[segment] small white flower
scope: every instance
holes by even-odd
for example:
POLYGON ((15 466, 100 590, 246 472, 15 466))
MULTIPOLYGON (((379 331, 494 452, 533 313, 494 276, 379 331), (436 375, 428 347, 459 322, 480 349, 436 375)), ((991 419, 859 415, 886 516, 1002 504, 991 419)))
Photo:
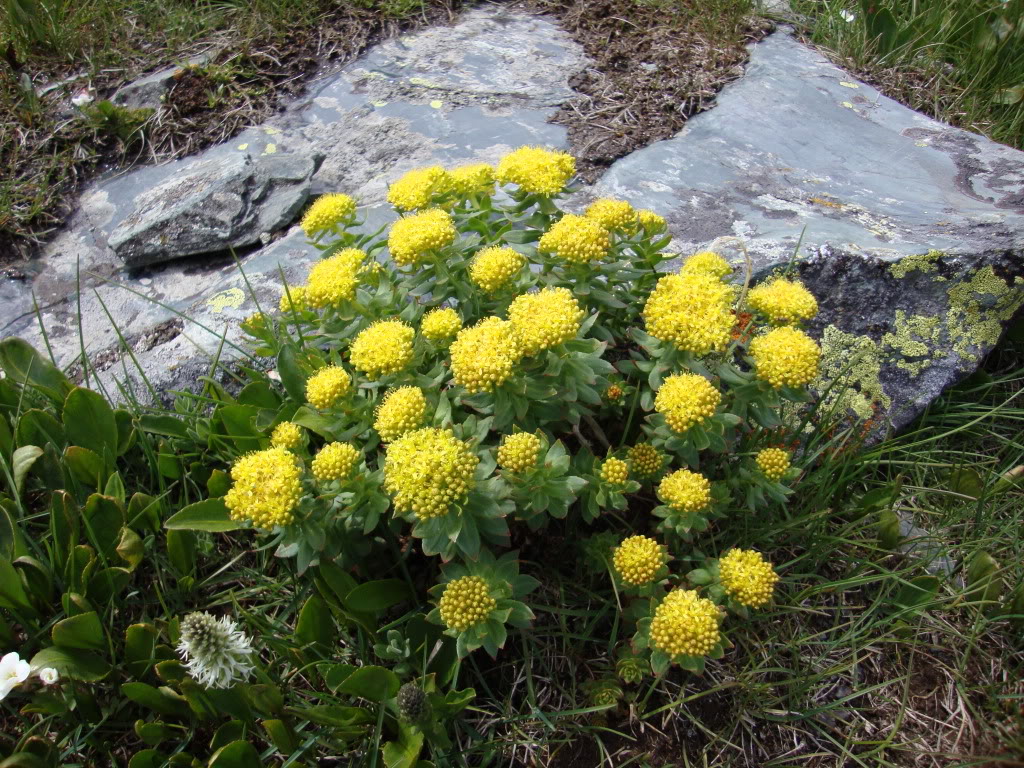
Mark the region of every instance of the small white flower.
POLYGON ((846 9, 842 9, 839 14, 844 21, 848 23, 852 23, 856 18, 856 14, 846 9))
POLYGON ((236 623, 225 616, 219 619, 206 612, 195 612, 182 619, 178 652, 185 661, 189 674, 199 683, 209 688, 225 688, 248 677, 254 668, 249 659, 252 650, 249 638, 237 628, 236 623))
POLYGON ((21 660, 17 652, 11 652, 0 658, 0 700, 6 697, 14 688, 27 679, 30 673, 30 666, 27 661, 21 660))
POLYGON ((90 89, 86 88, 76 93, 71 99, 72 104, 77 107, 81 107, 92 102, 94 99, 90 89))
POLYGON ((59 676, 57 670, 51 667, 47 667, 39 670, 37 674, 41 681, 46 685, 51 685, 58 682, 59 676))

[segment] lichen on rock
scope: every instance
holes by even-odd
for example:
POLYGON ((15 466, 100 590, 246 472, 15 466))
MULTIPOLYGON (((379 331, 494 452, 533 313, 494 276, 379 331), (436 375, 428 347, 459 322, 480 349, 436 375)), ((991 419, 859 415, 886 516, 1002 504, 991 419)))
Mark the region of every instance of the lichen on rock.
POLYGON ((886 394, 881 381, 881 371, 884 357, 878 343, 866 335, 856 335, 844 332, 834 325, 825 326, 820 342, 822 352, 819 377, 812 387, 823 394, 823 405, 827 410, 839 414, 850 410, 863 421, 872 418, 878 405, 888 408, 891 404, 891 398, 886 394))
POLYGON ((998 341, 1004 326, 1024 303, 1024 278, 1018 276, 1010 284, 998 276, 990 265, 975 272, 969 279, 965 279, 948 289, 949 307, 945 323, 949 336, 950 345, 962 360, 973 363, 979 359, 981 348, 994 346, 998 341))
POLYGON ((915 377, 933 364, 936 354, 942 356, 941 351, 937 349, 942 330, 940 317, 924 315, 908 315, 904 310, 896 310, 894 325, 894 330, 883 335, 881 342, 883 347, 890 350, 897 366, 915 377))
POLYGON ((915 270, 925 273, 935 272, 938 267, 937 262, 943 255, 942 251, 930 250, 924 254, 911 254, 890 265, 889 271, 892 276, 902 279, 915 270))

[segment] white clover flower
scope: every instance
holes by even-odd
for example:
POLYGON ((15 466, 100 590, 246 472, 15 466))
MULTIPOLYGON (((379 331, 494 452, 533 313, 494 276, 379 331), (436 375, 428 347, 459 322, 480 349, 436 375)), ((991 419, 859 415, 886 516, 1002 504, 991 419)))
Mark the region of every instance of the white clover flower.
POLYGON ((226 688, 238 681, 245 680, 254 668, 248 661, 252 650, 249 638, 237 628, 236 623, 224 615, 219 619, 206 612, 196 612, 185 617, 181 623, 178 653, 186 663, 189 674, 198 682, 208 688, 226 688))
POLYGON ((4 698, 16 687, 27 679, 31 671, 29 663, 20 659, 18 652, 9 652, 0 659, 0 701, 4 698))
POLYGON ((856 14, 848 10, 844 9, 839 12, 839 16, 847 23, 852 23, 856 18, 856 14))
POLYGON ((57 683, 59 678, 57 670, 51 667, 47 667, 39 670, 37 674, 40 680, 46 685, 51 685, 57 683))

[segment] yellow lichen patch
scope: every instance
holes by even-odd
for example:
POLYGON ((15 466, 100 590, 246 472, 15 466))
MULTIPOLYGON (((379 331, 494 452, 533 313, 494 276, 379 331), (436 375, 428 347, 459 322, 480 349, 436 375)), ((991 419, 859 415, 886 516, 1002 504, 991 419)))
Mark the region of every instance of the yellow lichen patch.
POLYGON ((829 392, 824 398, 823 406, 830 408, 837 406, 840 413, 850 409, 859 417, 865 420, 872 417, 878 404, 886 408, 890 407, 891 399, 885 392, 880 380, 880 375, 883 358, 879 345, 867 335, 858 336, 844 332, 833 325, 825 326, 820 343, 822 353, 820 361, 819 377, 811 387, 820 392, 829 392), (838 380, 839 384, 830 388, 831 383, 838 380))
POLYGON ((883 347, 893 350, 897 366, 909 372, 911 376, 915 377, 932 365, 936 345, 939 341, 941 333, 941 320, 938 316, 915 315, 908 316, 904 310, 896 310, 894 330, 883 335, 881 342, 883 347), (915 360, 911 358, 924 358, 915 360))
POLYGON ((924 254, 916 254, 907 256, 899 261, 894 263, 889 267, 889 271, 892 276, 902 279, 915 270, 923 273, 927 273, 936 271, 938 267, 936 263, 939 258, 943 255, 941 251, 931 250, 924 254))
POLYGON ((946 316, 946 324, 951 345, 962 359, 972 362, 978 360, 978 347, 996 345, 1002 333, 1003 326, 1024 303, 1024 288, 1019 277, 1012 286, 998 276, 990 265, 975 272, 971 277, 951 287, 948 292, 950 306, 946 316))
POLYGON ((220 292, 209 298, 206 302, 213 312, 219 313, 228 308, 235 309, 241 306, 245 299, 245 294, 240 288, 231 288, 220 292))

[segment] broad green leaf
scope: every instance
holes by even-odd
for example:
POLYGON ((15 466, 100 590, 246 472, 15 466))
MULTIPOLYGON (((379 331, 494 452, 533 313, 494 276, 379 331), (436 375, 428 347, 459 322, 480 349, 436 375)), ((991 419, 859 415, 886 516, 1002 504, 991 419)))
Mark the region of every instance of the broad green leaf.
POLYGON ((36 612, 29 600, 19 573, 8 559, 0 559, 0 607, 21 612, 30 616, 35 616, 36 612))
POLYGON ((155 654, 156 642, 158 634, 156 628, 150 624, 138 623, 129 626, 125 632, 124 657, 132 676, 138 678, 143 677, 155 663, 155 654))
POLYGON ((396 696, 400 685, 399 678, 389 669, 373 665, 368 665, 359 668, 345 679, 337 689, 337 693, 346 693, 377 702, 382 702, 396 696))
POLYGON ((139 417, 138 422, 143 431, 168 437, 188 438, 188 431, 185 422, 174 416, 158 414, 146 414, 139 417))
POLYGON ((90 601, 99 606, 105 606, 126 589, 131 580, 131 572, 125 568, 117 567, 109 567, 98 571, 89 581, 86 593, 90 601))
POLYGON ((15 485, 14 493, 20 497, 23 487, 24 481, 29 471, 36 460, 43 455, 43 450, 39 447, 35 445, 28 445, 18 448, 13 452, 11 464, 13 477, 15 485))
POLYGON ((105 651, 107 647, 102 625, 96 612, 92 611, 61 620, 54 625, 51 630, 51 638, 54 644, 66 648, 101 651, 105 651))
POLYGON ((219 750, 224 747, 243 738, 245 734, 245 727, 242 720, 231 720, 221 725, 214 734, 210 742, 210 748, 213 750, 219 750))
POLYGON ((320 598, 314 595, 309 598, 301 609, 296 626, 295 635, 297 641, 304 646, 317 643, 330 647, 336 635, 334 623, 326 603, 320 598))
POLYGON ((964 598, 971 602, 981 602, 993 605, 999 600, 1003 585, 1003 581, 998 563, 987 551, 978 551, 971 560, 967 570, 967 582, 968 590, 964 598))
POLYGON ((95 682, 104 678, 110 671, 110 665, 100 657, 88 651, 77 649, 69 649, 56 646, 52 646, 37 653, 30 662, 31 668, 53 667, 61 676, 84 682, 95 682))
POLYGON ((77 446, 68 446, 64 452, 64 460, 74 476, 80 483, 94 489, 99 489, 106 474, 106 463, 101 456, 85 447, 77 446))
POLYGON ((113 561, 125 521, 125 515, 123 509, 116 499, 95 492, 87 499, 82 515, 82 528, 88 540, 96 547, 97 551, 108 563, 113 561))
POLYGON ((31 345, 18 337, 9 337, 0 342, 0 366, 8 377, 19 384, 27 383, 36 387, 59 406, 63 403, 65 397, 72 387, 66 376, 51 363, 43 358, 31 345))
POLYGON ((112 459, 119 454, 119 433, 113 410, 103 396, 96 392, 77 386, 68 395, 65 401, 63 412, 63 423, 68 440, 71 444, 87 448, 102 457, 112 459))
POLYGON ((118 554, 128 565, 129 570, 134 571, 142 561, 144 554, 144 545, 142 539, 130 528, 124 526, 121 530, 120 540, 116 548, 118 554))
POLYGON ((213 498, 190 505, 182 509, 173 515, 164 522, 164 527, 171 530, 195 530, 213 532, 222 532, 235 530, 243 527, 241 523, 230 519, 228 510, 222 498, 213 498))
POLYGON ((350 610, 359 612, 380 613, 403 601, 412 599, 413 596, 406 582, 396 579, 389 579, 364 583, 351 590, 344 599, 345 607, 350 610))
POLYGON ((283 755, 287 756, 297 749, 299 745, 298 739, 290 726, 282 720, 278 719, 271 719, 267 720, 263 720, 261 724, 266 732, 269 739, 276 749, 283 755))
POLYGON ((157 688, 142 682, 128 682, 121 685, 121 691, 128 699, 161 715, 183 719, 188 717, 189 709, 187 701, 179 694, 168 687, 157 688))
POLYGON ((63 427, 51 413, 37 409, 30 409, 23 412, 18 420, 16 430, 16 444, 21 445, 32 445, 43 446, 49 443, 54 445, 58 450, 62 450, 67 442, 63 427))

